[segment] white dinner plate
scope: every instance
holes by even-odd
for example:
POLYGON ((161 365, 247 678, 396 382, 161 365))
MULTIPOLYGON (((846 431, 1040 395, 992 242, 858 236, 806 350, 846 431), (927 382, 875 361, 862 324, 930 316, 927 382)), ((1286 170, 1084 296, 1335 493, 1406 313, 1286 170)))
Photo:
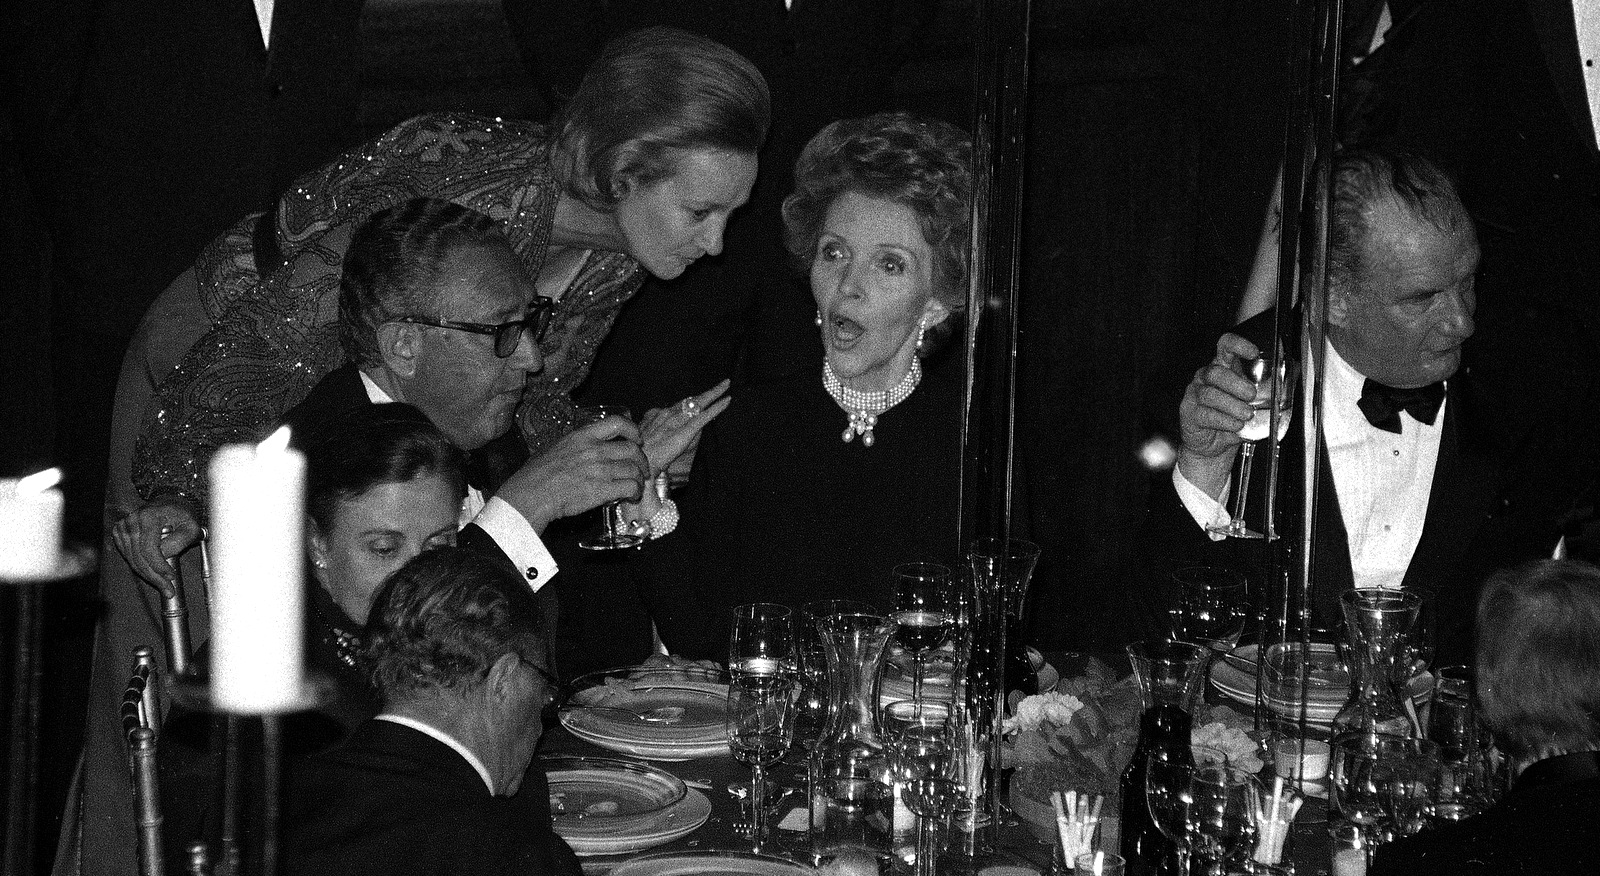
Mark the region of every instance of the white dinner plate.
POLYGON ((610 871, 611 876, 814 876, 816 870, 810 866, 787 859, 734 851, 695 851, 691 852, 673 852, 643 855, 621 863, 610 871))
POLYGON ((687 788, 680 778, 652 766, 610 758, 567 756, 551 756, 540 759, 547 777, 553 823, 564 828, 563 833, 604 836, 628 826, 652 821, 664 811, 680 802, 687 794, 687 788))
MULTIPOLYGON (((1305 701, 1307 723, 1329 725, 1350 696, 1348 674, 1337 665, 1336 648, 1330 643, 1311 643, 1314 664, 1310 674, 1305 701)), ((1209 675, 1212 686, 1229 699, 1251 706, 1255 703, 1256 679, 1254 668, 1258 648, 1254 644, 1237 647, 1222 659, 1213 662, 1209 675)), ((1424 671, 1413 677, 1406 688, 1418 705, 1427 699, 1432 687, 1432 675, 1424 671)), ((1288 716, 1298 714, 1300 706, 1298 698, 1284 695, 1268 695, 1266 704, 1275 713, 1288 716)))
POLYGON ((593 830, 589 826, 579 827, 574 824, 557 821, 554 825, 555 832, 563 838, 578 856, 626 854, 661 845, 687 835, 705 823, 712 811, 711 801, 698 790, 690 788, 682 800, 646 819, 616 825, 606 830, 593 830))
POLYGON ((569 698, 560 715, 561 723, 575 736, 611 750, 653 760, 679 761, 728 754, 725 724, 727 685, 718 681, 703 680, 685 674, 632 670, 613 670, 580 680, 583 684, 569 698), (633 715, 665 716, 666 720, 640 720, 633 715))

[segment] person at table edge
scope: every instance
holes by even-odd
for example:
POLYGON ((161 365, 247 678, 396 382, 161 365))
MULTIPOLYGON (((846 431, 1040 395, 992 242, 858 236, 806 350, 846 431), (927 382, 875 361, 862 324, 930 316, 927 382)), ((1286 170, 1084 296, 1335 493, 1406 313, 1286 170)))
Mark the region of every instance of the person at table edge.
POLYGON ((384 709, 362 725, 339 747, 301 762, 291 771, 284 802, 283 874, 381 874, 578 876, 582 870, 571 850, 553 831, 542 770, 530 767, 541 735, 541 714, 553 699, 557 683, 550 671, 538 610, 525 586, 504 567, 469 549, 445 547, 421 553, 387 580, 374 601, 364 648, 384 709))
MULTIPOLYGON (((1474 226, 1448 175, 1422 157, 1372 149, 1348 149, 1333 158, 1323 396, 1324 452, 1320 460, 1312 614, 1314 627, 1331 628, 1338 620, 1337 594, 1351 587, 1403 587, 1424 593, 1440 661, 1461 662, 1471 651, 1472 612, 1478 585, 1489 571, 1518 561, 1550 556, 1560 536, 1560 524, 1596 471, 1596 380, 1593 341, 1580 321, 1535 308, 1525 313, 1549 344, 1574 351, 1562 385, 1515 383, 1515 351, 1474 349, 1475 284, 1479 253, 1474 226)), ((1179 408, 1182 444, 1173 474, 1154 486, 1143 534, 1149 565, 1145 623, 1153 628, 1172 598, 1164 573, 1195 562, 1252 564, 1250 542, 1214 535, 1206 527, 1227 523, 1233 469, 1254 388, 1237 370, 1240 360, 1270 353, 1274 311, 1269 310, 1221 337, 1215 360, 1197 372, 1179 408)), ((1281 445, 1279 508, 1296 508, 1303 467, 1301 420, 1297 415, 1281 445)), ((1246 515, 1259 530, 1268 465, 1255 465, 1246 515)), ((1299 349, 1297 336, 1284 339, 1291 356, 1299 349)))
POLYGON ((1514 775, 1509 791, 1488 810, 1455 823, 1441 825, 1377 848, 1370 876, 1472 876, 1476 875, 1600 873, 1600 846, 1595 841, 1595 826, 1600 823, 1600 658, 1600 568, 1577 561, 1542 560, 1493 575, 1485 585, 1478 611, 1476 694, 1480 721, 1491 730, 1496 747, 1512 760, 1514 775))

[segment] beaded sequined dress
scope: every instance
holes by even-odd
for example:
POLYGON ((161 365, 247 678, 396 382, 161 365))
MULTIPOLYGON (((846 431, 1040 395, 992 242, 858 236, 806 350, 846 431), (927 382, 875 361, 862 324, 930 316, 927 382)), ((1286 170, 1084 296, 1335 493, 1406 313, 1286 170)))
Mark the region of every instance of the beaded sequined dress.
MULTIPOLYGON (((339 280, 344 252, 355 228, 372 213, 423 195, 447 199, 498 219, 530 277, 537 277, 545 259, 559 191, 549 169, 548 131, 531 122, 440 112, 413 118, 297 181, 279 203, 273 228, 282 263, 264 277, 258 272, 253 238, 258 216, 247 216, 203 249, 195 268, 210 329, 159 385, 134 450, 132 479, 144 499, 180 493, 204 504, 206 463, 215 449, 225 443, 256 440, 326 374, 344 363, 337 330, 339 280)), ((622 306, 643 283, 643 270, 633 258, 617 252, 592 251, 560 299, 542 347, 544 369, 529 379, 521 404, 534 415, 516 419, 529 425, 528 443, 536 451, 571 427, 569 392, 584 381, 596 350, 622 306)))

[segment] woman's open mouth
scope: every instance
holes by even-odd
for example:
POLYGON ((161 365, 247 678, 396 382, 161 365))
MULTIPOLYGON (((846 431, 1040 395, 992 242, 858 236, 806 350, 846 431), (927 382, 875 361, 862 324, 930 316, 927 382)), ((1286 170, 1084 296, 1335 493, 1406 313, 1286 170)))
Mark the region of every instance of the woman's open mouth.
POLYGON ((841 348, 849 347, 863 335, 865 331, 864 327, 855 321, 835 314, 829 322, 830 332, 830 341, 833 346, 841 348))

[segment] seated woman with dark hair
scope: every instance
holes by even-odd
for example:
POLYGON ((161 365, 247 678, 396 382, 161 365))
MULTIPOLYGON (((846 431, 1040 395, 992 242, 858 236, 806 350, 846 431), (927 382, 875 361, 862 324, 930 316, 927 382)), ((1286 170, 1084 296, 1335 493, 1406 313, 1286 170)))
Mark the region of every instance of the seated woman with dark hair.
MULTIPOLYGON (((822 374, 740 389, 737 402, 706 428, 682 502, 678 531, 643 548, 652 566, 644 595, 663 643, 674 653, 695 658, 724 659, 732 605, 765 600, 797 606, 817 599, 850 598, 889 608, 893 595, 891 569, 902 562, 952 559, 957 552, 963 357, 938 354, 965 303, 972 189, 970 137, 952 125, 899 112, 834 122, 812 138, 796 164, 796 189, 784 203, 787 247, 810 277, 826 359, 822 374)), ((655 513, 648 495, 639 516, 655 513)))
MULTIPOLYGON (((398 403, 358 408, 318 430, 297 435, 294 441, 307 455, 307 531, 306 666, 332 680, 336 696, 316 710, 290 716, 284 724, 286 756, 292 761, 331 747, 379 711, 379 700, 362 653, 362 633, 376 593, 391 573, 425 550, 456 544, 458 512, 465 492, 464 457, 415 406, 398 403)), ((159 755, 169 848, 182 848, 221 826, 211 810, 220 763, 206 732, 210 719, 174 711, 165 726, 159 755)))
POLYGON ((1580 561, 1542 560, 1495 574, 1485 584, 1477 611, 1477 696, 1480 716, 1516 773, 1509 791, 1494 807, 1479 815, 1379 847, 1372 876, 1444 874, 1571 874, 1600 872, 1600 844, 1595 843, 1600 822, 1600 568, 1580 561))

